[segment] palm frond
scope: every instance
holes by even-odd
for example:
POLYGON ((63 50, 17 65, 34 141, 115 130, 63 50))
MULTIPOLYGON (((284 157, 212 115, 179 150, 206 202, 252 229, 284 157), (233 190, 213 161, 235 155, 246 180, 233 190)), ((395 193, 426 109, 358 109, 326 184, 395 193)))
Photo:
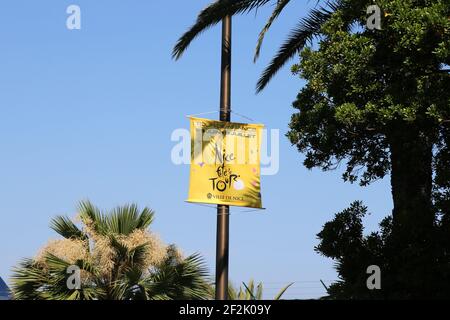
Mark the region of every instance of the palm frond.
POLYGON ((87 236, 74 224, 72 220, 67 217, 61 216, 59 216, 51 220, 50 226, 53 230, 62 236, 67 239, 75 239, 86 240, 87 236))
POLYGON ((49 275, 47 284, 43 288, 48 299, 53 300, 97 300, 105 297, 106 293, 103 287, 94 282, 99 276, 99 272, 95 266, 86 260, 79 260, 72 264, 52 254, 47 254, 45 259, 48 267, 48 271, 49 275), (67 273, 69 267, 74 266, 72 265, 78 266, 80 270, 85 272, 91 276, 94 281, 85 281, 88 279, 81 278, 82 286, 78 289, 69 289, 67 285, 67 281, 70 274, 67 273))
MULTIPOLYGON (((47 254, 45 258, 47 267, 45 268, 36 263, 30 259, 25 260, 19 264, 19 266, 13 270, 12 283, 12 290, 15 299, 20 300, 91 300, 103 298, 104 294, 103 289, 99 287, 86 284, 79 290, 75 289, 69 289, 67 285, 67 281, 69 274, 67 274, 67 268, 71 265, 67 262, 51 254, 47 254)), ((94 268, 88 262, 79 260, 76 264, 81 269, 96 275, 94 268)))
POLYGON ((60 271, 62 272, 66 272, 67 268, 71 266, 72 264, 60 258, 53 254, 49 253, 48 252, 45 256, 45 261, 51 271, 56 272, 60 271))
POLYGON ((129 254, 129 250, 127 246, 119 240, 113 235, 112 234, 109 236, 109 240, 112 248, 116 254, 116 260, 115 262, 117 266, 118 264, 122 263, 128 259, 129 254))
POLYGON ((116 280, 112 285, 112 289, 110 291, 111 298, 115 300, 147 300, 146 297, 145 292, 139 284, 143 275, 143 273, 140 267, 135 267, 127 270, 120 279, 116 280))
POLYGON ((111 301, 112 300, 118 300, 116 301, 125 300, 130 300, 133 295, 132 292, 132 288, 129 283, 125 280, 124 282, 124 279, 119 279, 111 284, 111 288, 109 293, 111 301))
POLYGON ((41 289, 44 286, 48 283, 48 277, 44 270, 35 264, 35 262, 31 259, 26 259, 21 261, 18 266, 13 269, 13 274, 11 278, 12 285, 11 287, 14 299, 19 300, 40 300, 44 299, 41 289))
POLYGON ((132 205, 127 205, 119 207, 113 210, 111 214, 107 218, 108 229, 111 233, 115 234, 124 235, 128 235, 135 230, 138 220, 138 207, 134 204, 130 204, 132 205))
POLYGON ((149 250, 149 245, 148 243, 144 243, 129 250, 128 255, 128 260, 130 264, 132 267, 137 266, 144 266, 144 262, 146 258, 146 256, 149 250))
POLYGON ((181 261, 177 262, 170 258, 155 269, 149 276, 142 280, 140 284, 146 291, 151 300, 167 299, 176 300, 203 300, 209 298, 211 293, 209 284, 205 280, 208 274, 207 269, 204 262, 200 256, 195 254, 181 261))
POLYGON ((312 9, 307 17, 301 19, 297 27, 293 30, 263 73, 258 82, 257 87, 257 92, 261 92, 267 85, 277 72, 293 57, 301 50, 302 50, 309 41, 313 41, 314 37, 318 36, 324 23, 330 19, 332 15, 338 8, 337 4, 330 3, 328 8, 323 7, 312 9))
POLYGON ((138 206, 134 204, 118 207, 113 210, 111 214, 106 218, 106 223, 108 227, 108 231, 111 233, 121 235, 129 235, 137 229, 145 229, 153 222, 154 216, 154 212, 148 208, 144 208, 140 213, 138 206))
POLYGON ((255 62, 256 62, 260 55, 260 51, 266 34, 271 27, 273 23, 278 17, 291 0, 278 0, 276 6, 266 24, 260 33, 259 36, 255 52, 254 61, 255 62))
POLYGON ((275 297, 274 300, 280 300, 284 294, 294 283, 290 283, 290 284, 283 288, 281 290, 275 297))
POLYGON ((243 281, 243 284, 246 290, 245 300, 257 300, 256 296, 254 294, 254 282, 255 281, 251 280, 248 286, 243 281))
POLYGON ((228 285, 228 299, 231 300, 238 300, 238 294, 237 290, 231 282, 228 285))
POLYGON ((265 5, 272 0, 217 0, 199 13, 196 23, 177 41, 177 42, 173 50, 172 57, 176 60, 180 59, 183 54, 195 38, 206 30, 220 22, 228 15, 232 16, 237 14, 246 13, 265 5))
POLYGON ((78 208, 81 219, 86 225, 88 221, 92 226, 97 233, 104 235, 106 235, 107 231, 107 227, 106 222, 104 216, 100 210, 96 207, 89 201, 83 201, 79 204, 78 208))
POLYGON ((256 300, 262 300, 263 296, 263 284, 261 283, 259 283, 257 287, 256 293, 255 296, 256 300))
POLYGON ((136 226, 137 229, 145 229, 149 227, 152 223, 154 220, 154 215, 155 215, 154 211, 146 207, 141 212, 139 217, 138 222, 136 226))

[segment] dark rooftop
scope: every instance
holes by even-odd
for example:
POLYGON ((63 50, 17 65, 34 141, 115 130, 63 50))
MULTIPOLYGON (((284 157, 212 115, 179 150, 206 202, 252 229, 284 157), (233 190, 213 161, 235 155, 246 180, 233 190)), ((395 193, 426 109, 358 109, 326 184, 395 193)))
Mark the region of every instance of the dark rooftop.
POLYGON ((10 299, 10 291, 7 285, 0 276, 0 300, 6 300, 10 299))

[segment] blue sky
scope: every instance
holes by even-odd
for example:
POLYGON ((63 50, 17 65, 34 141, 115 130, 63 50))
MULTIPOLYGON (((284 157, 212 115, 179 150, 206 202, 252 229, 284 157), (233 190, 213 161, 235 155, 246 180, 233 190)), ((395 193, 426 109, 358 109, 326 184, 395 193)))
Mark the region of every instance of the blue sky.
MULTIPOLYGON (((174 144, 170 138, 174 129, 188 127, 187 115, 217 110, 219 101, 220 27, 215 27, 202 35, 179 62, 171 60, 171 50, 175 42, 209 0, 184 1, 104 0, 41 1, 5 0, 0 3, 0 221, 0 276, 6 279, 11 275, 11 269, 21 258, 33 256, 48 239, 57 237, 48 227, 51 218, 59 214, 75 215, 77 202, 87 198, 104 209, 131 202, 154 209, 158 213, 153 228, 166 242, 178 244, 186 254, 200 251, 214 272, 215 246, 215 210, 185 203, 187 195, 189 167, 172 165, 170 154, 174 144), (82 14, 82 30, 69 31, 66 27, 66 8, 71 4, 80 5, 82 14)), ((251 278, 265 282, 267 297, 273 296, 278 288, 292 281, 298 282, 287 294, 286 298, 307 298, 320 296, 324 292, 318 281, 336 279, 332 261, 315 254, 316 235, 325 223, 354 200, 364 200, 372 214, 365 220, 369 231, 376 230, 378 222, 392 209, 389 180, 380 181, 365 189, 341 181, 342 171, 324 173, 319 170, 309 171, 302 166, 303 158, 284 136, 294 109, 290 105, 304 83, 291 74, 287 65, 262 94, 254 95, 255 84, 260 73, 296 21, 315 1, 294 1, 269 32, 259 63, 253 64, 252 59, 258 33, 270 8, 234 20, 232 105, 235 111, 265 124, 268 129, 281 129, 280 170, 276 176, 263 177, 262 183, 265 211, 261 213, 245 213, 238 209, 232 209, 231 225, 230 277, 236 285, 251 278)))

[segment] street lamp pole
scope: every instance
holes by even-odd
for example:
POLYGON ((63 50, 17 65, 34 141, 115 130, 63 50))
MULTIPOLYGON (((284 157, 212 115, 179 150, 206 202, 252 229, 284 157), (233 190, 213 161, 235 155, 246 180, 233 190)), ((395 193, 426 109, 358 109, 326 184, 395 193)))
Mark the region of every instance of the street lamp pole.
MULTIPOLYGON (((228 300, 228 279, 229 257, 229 227, 230 207, 223 205, 217 205, 217 231, 216 264, 216 300, 228 300)), ((222 36, 221 81, 220 108, 220 121, 231 122, 231 46, 232 24, 232 20, 231 16, 226 16, 222 22, 222 36)))

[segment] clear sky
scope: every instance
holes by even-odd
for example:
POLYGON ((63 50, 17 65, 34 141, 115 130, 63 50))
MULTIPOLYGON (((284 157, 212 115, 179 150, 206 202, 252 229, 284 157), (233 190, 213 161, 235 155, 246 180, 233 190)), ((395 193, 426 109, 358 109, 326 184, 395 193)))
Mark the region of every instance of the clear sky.
MULTIPOLYGON (((58 237, 48 227, 51 218, 59 214, 75 215, 77 202, 86 198, 105 209, 132 202, 153 208, 157 214, 153 228, 166 242, 178 244, 186 254, 200 251, 214 272, 216 216, 215 210, 186 203, 189 173, 188 166, 175 166, 171 161, 171 133, 178 128, 188 128, 187 115, 217 110, 219 101, 220 28, 215 27, 198 39, 179 62, 171 60, 171 48, 209 0, 122 1, 116 0, 43 0, 37 1, 3 0, 0 5, 0 275, 7 280, 13 267, 21 258, 33 256, 48 239, 58 237), (71 3, 81 6, 82 29, 70 31, 66 28, 66 9, 71 3)), ((262 183, 265 211, 261 213, 246 213, 233 208, 231 220, 230 277, 236 285, 251 278, 265 283, 267 297, 273 296, 279 288, 292 281, 298 281, 285 298, 313 298, 325 293, 318 280, 336 280, 333 262, 315 253, 316 237, 324 223, 355 200, 364 200, 372 214, 365 220, 369 231, 375 230, 379 221, 392 209, 388 180, 378 182, 367 188, 343 183, 340 171, 324 173, 319 170, 309 171, 302 166, 303 158, 284 136, 294 109, 290 106, 304 83, 290 73, 289 66, 283 69, 263 93, 255 96, 254 89, 258 76, 289 30, 315 1, 297 1, 290 4, 268 35, 260 61, 255 65, 252 60, 258 33, 270 8, 235 19, 233 41, 233 107, 235 111, 281 131, 280 170, 276 176, 263 177, 262 183)), ((244 119, 234 116, 240 123, 244 119)))

